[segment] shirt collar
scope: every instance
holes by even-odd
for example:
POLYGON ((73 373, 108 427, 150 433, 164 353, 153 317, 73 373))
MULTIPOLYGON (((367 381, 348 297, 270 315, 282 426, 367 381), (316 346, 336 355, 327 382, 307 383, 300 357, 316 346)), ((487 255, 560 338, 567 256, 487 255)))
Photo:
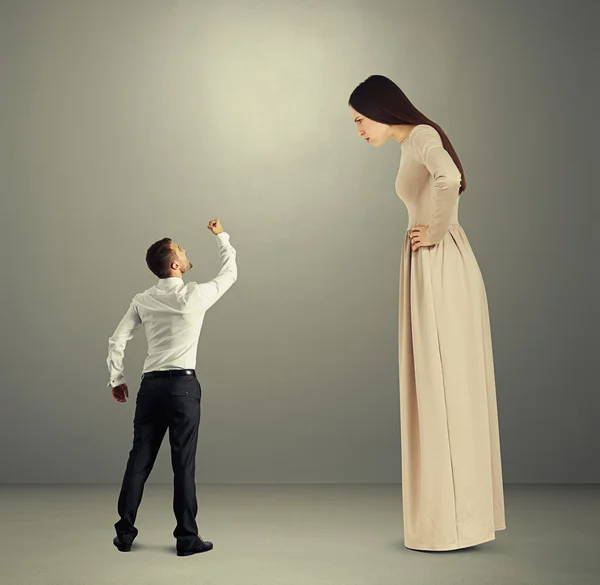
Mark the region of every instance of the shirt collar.
POLYGON ((157 286, 160 288, 164 289, 171 288, 179 284, 183 284, 183 279, 182 279, 178 277, 170 277, 163 279, 159 279, 157 286))

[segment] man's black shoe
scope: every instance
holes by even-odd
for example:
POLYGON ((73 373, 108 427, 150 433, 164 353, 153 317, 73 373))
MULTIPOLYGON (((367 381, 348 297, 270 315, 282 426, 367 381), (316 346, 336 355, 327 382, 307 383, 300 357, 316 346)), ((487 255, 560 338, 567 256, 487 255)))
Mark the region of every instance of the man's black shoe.
POLYGON ((209 551, 213 549, 213 543, 209 541, 198 540, 200 541, 192 548, 188 550, 177 550, 177 556, 188 556, 209 551))
POLYGON ((114 536, 113 543, 118 550, 122 552, 129 552, 131 549, 131 544, 127 544, 122 542, 119 538, 118 536, 114 536))

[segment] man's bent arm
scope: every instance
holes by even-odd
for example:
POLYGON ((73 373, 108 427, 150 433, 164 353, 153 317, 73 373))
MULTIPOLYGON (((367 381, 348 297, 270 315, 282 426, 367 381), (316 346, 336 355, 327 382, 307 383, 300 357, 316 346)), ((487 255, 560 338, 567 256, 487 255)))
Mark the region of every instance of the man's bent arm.
POLYGON ((125 348, 128 341, 133 338, 135 331, 141 324, 141 321, 133 300, 128 310, 116 329, 109 341, 109 348, 107 362, 110 376, 109 387, 115 387, 125 383, 124 368, 124 360, 125 348))
POLYGON ((206 308, 210 307, 225 294, 226 291, 236 282, 238 273, 236 261, 236 251, 229 241, 229 234, 222 232, 216 235, 218 243, 221 260, 221 269, 218 275, 210 281, 198 284, 197 292, 206 308))

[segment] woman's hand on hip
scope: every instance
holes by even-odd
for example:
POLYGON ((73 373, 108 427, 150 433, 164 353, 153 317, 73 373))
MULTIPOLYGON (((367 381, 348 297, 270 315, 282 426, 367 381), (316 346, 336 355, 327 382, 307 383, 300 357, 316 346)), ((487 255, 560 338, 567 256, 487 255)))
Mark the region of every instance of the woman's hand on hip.
POLYGON ((427 237, 428 225, 416 225, 411 229, 410 234, 410 238, 411 248, 413 252, 417 251, 419 248, 424 247, 431 246, 432 244, 427 237))

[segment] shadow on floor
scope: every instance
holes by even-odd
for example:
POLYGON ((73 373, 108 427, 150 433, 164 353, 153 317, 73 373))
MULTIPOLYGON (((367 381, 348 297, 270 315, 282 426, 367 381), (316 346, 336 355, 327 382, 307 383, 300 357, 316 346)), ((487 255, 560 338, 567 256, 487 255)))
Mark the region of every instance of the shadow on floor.
POLYGON ((150 545, 142 543, 134 542, 129 553, 129 554, 133 553, 137 551, 145 551, 162 552, 171 555, 176 556, 176 550, 174 546, 160 545, 150 545))

